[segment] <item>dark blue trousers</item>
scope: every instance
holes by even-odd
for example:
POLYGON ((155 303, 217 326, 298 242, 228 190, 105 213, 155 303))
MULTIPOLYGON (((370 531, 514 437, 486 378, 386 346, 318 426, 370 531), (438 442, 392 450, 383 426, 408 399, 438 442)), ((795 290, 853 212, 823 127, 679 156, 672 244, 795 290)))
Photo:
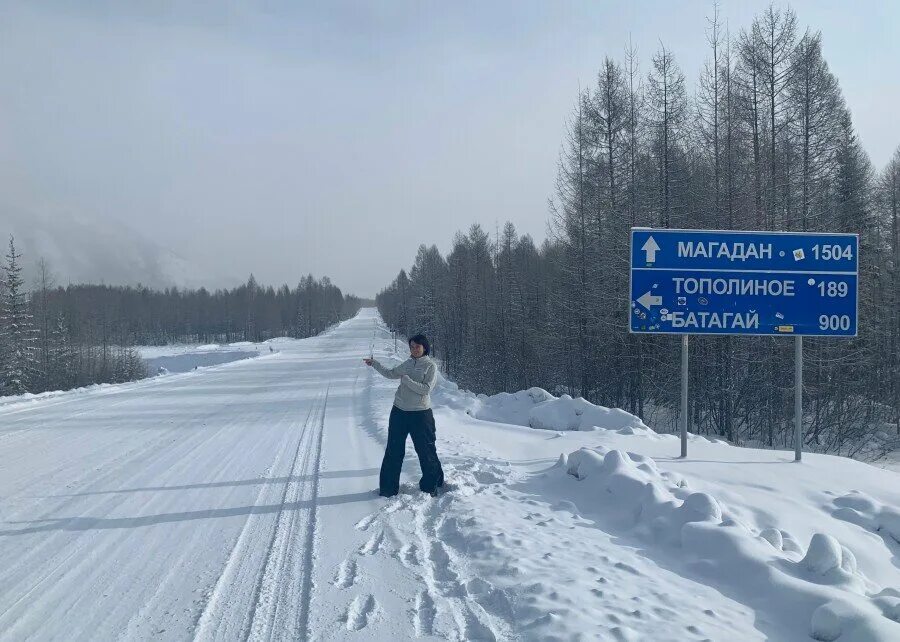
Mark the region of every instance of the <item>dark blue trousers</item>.
POLYGON ((399 490, 399 481, 404 457, 407 436, 411 437, 421 466, 422 477, 418 485, 423 492, 431 492, 444 483, 444 476, 436 450, 436 429, 432 409, 417 411, 404 411, 394 406, 390 413, 387 444, 380 472, 380 494, 389 496, 397 494, 399 490))

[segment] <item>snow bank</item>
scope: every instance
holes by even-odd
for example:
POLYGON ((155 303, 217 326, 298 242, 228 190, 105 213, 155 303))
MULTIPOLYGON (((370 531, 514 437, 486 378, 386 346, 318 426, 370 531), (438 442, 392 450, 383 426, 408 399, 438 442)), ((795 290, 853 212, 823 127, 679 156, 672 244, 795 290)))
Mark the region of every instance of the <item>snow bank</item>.
POLYGON ((536 387, 513 393, 500 393, 492 396, 478 395, 465 391, 460 391, 455 384, 442 379, 434 395, 439 404, 459 409, 478 419, 548 430, 577 431, 590 431, 600 429, 616 430, 623 434, 653 433, 638 417, 623 410, 595 405, 580 397, 574 398, 566 394, 556 397, 544 389, 536 387))
POLYGON ((862 492, 858 491, 853 491, 834 500, 835 509, 831 514, 836 518, 856 524, 872 532, 880 535, 889 544, 900 545, 900 511, 896 507, 886 506, 862 492))
POLYGON ((621 409, 603 407, 595 405, 582 398, 573 398, 568 395, 555 398, 546 393, 550 397, 537 404, 531 409, 529 425, 534 428, 553 430, 592 430, 599 427, 611 430, 628 430, 627 434, 634 434, 639 431, 650 431, 640 419, 621 409))
MULTIPOLYGON (((578 449, 559 461, 553 472, 561 474, 563 461, 567 474, 590 486, 579 495, 611 526, 653 546, 648 549, 651 556, 684 566, 685 572, 715 586, 725 594, 786 622, 807 621, 806 633, 818 640, 863 642, 881 640, 900 640, 900 589, 878 587, 860 572, 853 551, 828 533, 814 533, 806 550, 786 531, 774 524, 758 531, 744 523, 711 494, 692 491, 681 476, 660 470, 652 458, 619 450, 600 447, 578 449)), ((900 520, 897 511, 857 492, 835 499, 835 517, 856 523, 884 537, 896 538, 900 520)))
POLYGON ((99 392, 110 392, 126 384, 105 384, 93 384, 81 387, 63 391, 48 391, 40 393, 24 393, 17 395, 11 395, 0 397, 0 410, 35 404, 60 397, 64 396, 71 397, 88 394, 95 394, 99 392))

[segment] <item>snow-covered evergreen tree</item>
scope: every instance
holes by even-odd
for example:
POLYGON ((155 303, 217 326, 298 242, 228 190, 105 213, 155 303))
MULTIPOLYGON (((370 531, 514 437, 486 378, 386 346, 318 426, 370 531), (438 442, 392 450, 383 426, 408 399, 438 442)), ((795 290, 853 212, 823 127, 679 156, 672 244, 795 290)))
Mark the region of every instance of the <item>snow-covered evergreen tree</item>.
POLYGON ((2 304, 0 308, 0 344, 3 356, 0 366, 0 389, 5 394, 20 394, 29 391, 29 384, 37 371, 38 360, 37 353, 37 332, 28 309, 27 293, 24 288, 21 272, 20 255, 16 252, 14 238, 10 236, 9 249, 3 269, 4 274, 2 304))

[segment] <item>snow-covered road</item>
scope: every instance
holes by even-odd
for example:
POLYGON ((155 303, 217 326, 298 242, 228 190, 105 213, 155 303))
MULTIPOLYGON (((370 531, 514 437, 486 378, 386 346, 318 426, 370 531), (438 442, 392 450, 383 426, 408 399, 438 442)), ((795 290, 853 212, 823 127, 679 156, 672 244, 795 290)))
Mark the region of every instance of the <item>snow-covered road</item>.
MULTIPOLYGON (((383 379, 360 362, 374 344, 375 356, 389 361, 395 345, 372 309, 314 339, 271 341, 276 353, 196 371, 0 407, 0 639, 272 639, 426 639, 805 640, 815 608, 846 593, 865 614, 863 635, 828 639, 889 640, 900 578, 900 543, 884 528, 900 501, 895 474, 837 458, 809 457, 801 468, 782 462, 782 453, 739 449, 699 439, 692 444, 693 461, 674 461, 674 438, 637 430, 559 433, 478 420, 465 412, 466 404, 482 403, 444 383, 436 397, 439 450, 454 490, 432 500, 415 487, 419 467, 409 446, 401 495, 387 500, 374 495, 395 382, 383 379), (852 571, 828 567, 828 556, 816 556, 823 580, 802 559, 813 532, 831 532, 857 554, 852 571), (553 466, 557 456, 586 447, 593 449, 564 465, 553 466), (695 494, 691 516, 685 517, 689 487, 706 492, 695 494)), ((847 631, 858 620, 836 619, 847 631)))
MULTIPOLYGON (((0 630, 4 639, 110 639, 115 638, 286 639, 300 637, 318 617, 310 607, 314 581, 314 556, 330 561, 330 546, 344 541, 356 522, 378 506, 370 492, 382 449, 359 426, 375 427, 367 405, 377 400, 366 389, 373 377, 359 361, 372 340, 374 319, 370 316, 308 341, 283 341, 282 352, 195 372, 8 406, 0 414, 0 630)), ((366 617, 363 603, 355 620, 366 617)))

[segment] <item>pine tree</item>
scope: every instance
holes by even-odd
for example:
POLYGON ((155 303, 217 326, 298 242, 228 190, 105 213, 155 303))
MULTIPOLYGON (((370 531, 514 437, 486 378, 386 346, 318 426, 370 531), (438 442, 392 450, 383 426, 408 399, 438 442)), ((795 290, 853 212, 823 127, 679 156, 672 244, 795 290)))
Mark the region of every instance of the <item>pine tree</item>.
POLYGON ((20 255, 16 252, 14 238, 10 236, 9 249, 3 269, 5 274, 0 323, 0 344, 3 348, 4 355, 0 375, 0 385, 5 394, 20 394, 28 391, 38 372, 37 333, 28 310, 28 303, 21 272, 20 255))

